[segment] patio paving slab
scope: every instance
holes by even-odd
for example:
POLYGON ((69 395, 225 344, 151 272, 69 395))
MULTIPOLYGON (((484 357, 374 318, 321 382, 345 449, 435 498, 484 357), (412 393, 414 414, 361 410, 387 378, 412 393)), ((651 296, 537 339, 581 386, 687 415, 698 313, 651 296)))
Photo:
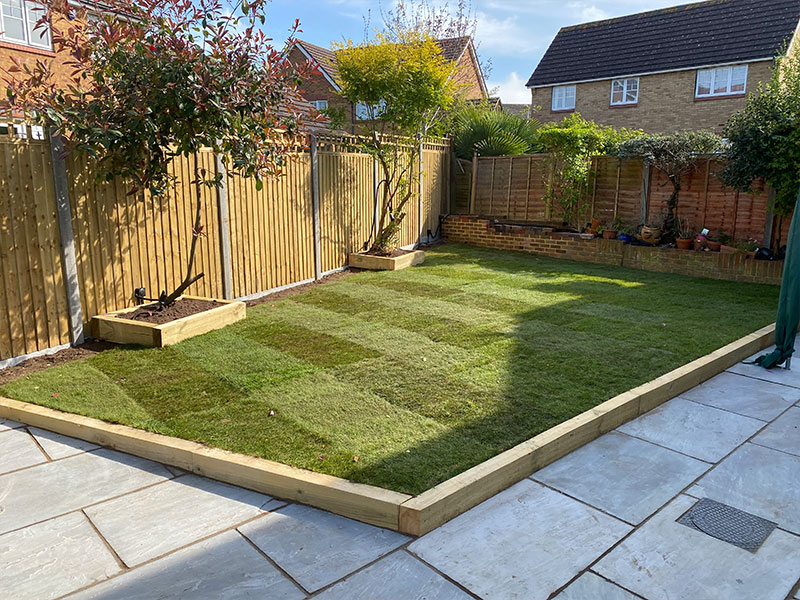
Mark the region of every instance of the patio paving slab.
POLYGON ((684 513, 696 503, 695 499, 682 494, 599 561, 592 569, 649 600, 785 600, 800 575, 800 538, 780 530, 773 531, 756 553, 752 553, 675 522, 684 513))
POLYGON ((80 440, 45 430, 33 427, 29 427, 30 432, 45 451, 49 457, 55 460, 92 450, 99 448, 100 446, 86 441, 80 440))
POLYGON ((800 399, 800 390, 730 372, 724 372, 710 379, 704 383, 682 394, 682 398, 722 409, 764 421, 772 420, 800 399))
POLYGON ((20 423, 11 420, 0 418, 0 432, 8 430, 17 428, 24 427, 24 423, 20 423))
POLYGON ((698 498, 707 497, 775 522, 782 528, 800 535, 800 458, 776 450, 748 443, 727 458, 690 488, 689 493, 698 498))
MULTIPOLYGON (((800 388, 800 366, 795 362, 795 366, 789 370, 780 367, 767 370, 757 365, 749 364, 758 357, 770 353, 775 349, 774 344, 763 351, 755 354, 741 362, 731 367, 728 371, 774 383, 800 388)), ((800 339, 795 344, 795 350, 800 349, 800 339)), ((794 357, 796 360, 800 355, 796 351, 794 357)))
POLYGON ((637 597, 623 589, 591 572, 586 572, 553 599, 555 600, 639 600, 637 597))
POLYGON ((283 505, 268 496, 194 475, 187 475, 87 508, 85 512, 127 566, 132 567, 263 514, 262 507, 283 505))
POLYGON ((369 599, 392 600, 473 600, 471 596, 420 561, 403 550, 392 554, 363 570, 336 584, 315 597, 321 600, 342 600, 369 599))
POLYGON ((545 600, 556 590, 564 585, 631 530, 631 526, 531 480, 523 480, 412 543, 409 549, 431 565, 485 600, 520 598, 527 600, 545 600))
POLYGON ((235 531, 228 531, 170 555, 162 559, 125 573, 70 597, 70 600, 100 599, 105 600, 166 600, 173 599, 214 600, 266 599, 273 600, 300 600, 306 596, 298 588, 235 531))
POLYGON ((532 478, 633 524, 639 523, 689 485, 709 468, 708 464, 647 442, 616 432, 610 432, 533 474, 532 478))
POLYGON ((0 454, 0 474, 3 474, 20 469, 47 462, 47 458, 42 452, 32 437, 23 429, 12 429, 0 433, 3 437, 3 450, 0 454))
POLYGON ((800 407, 793 407, 786 412, 768 426, 752 440, 754 444, 757 444, 799 456, 800 456, 800 407))
POLYGON ((617 430, 629 435, 655 443, 708 462, 718 462, 733 450, 744 442, 764 426, 765 422, 680 398, 675 398, 640 417, 621 426, 617 430))
POLYGON ((307 591, 314 592, 332 583, 397 548, 409 539, 404 535, 372 526, 303 505, 290 505, 238 528, 243 534, 273 560, 307 591))
POLYGON ((171 474, 158 463, 106 449, 101 449, 94 452, 81 454, 58 461, 47 463, 12 473, 0 476, 0 503, 4 509, 0 518, 0 534, 41 521, 171 478, 171 474))
POLYGON ((0 597, 17 600, 44 600, 57 597, 105 579, 122 569, 81 512, 74 512, 67 515, 0 536, 0 597))

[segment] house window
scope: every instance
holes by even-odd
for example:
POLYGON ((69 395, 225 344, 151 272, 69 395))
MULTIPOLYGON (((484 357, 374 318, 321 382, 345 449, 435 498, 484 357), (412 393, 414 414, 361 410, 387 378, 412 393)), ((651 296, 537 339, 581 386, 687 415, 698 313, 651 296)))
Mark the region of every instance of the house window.
POLYGON ((570 86, 564 86, 554 87, 552 90, 552 111, 559 111, 574 110, 575 106, 576 90, 576 86, 572 85, 570 86))
POLYGON ((0 40, 51 49, 50 30, 35 30, 36 24, 42 16, 44 8, 40 5, 22 0, 0 0, 0 29, 2 33, 0 40))
POLYGON ((314 100, 310 101, 310 103, 316 110, 320 111, 327 110, 328 108, 328 100, 314 100))
POLYGON ((365 103, 360 102, 356 104, 355 112, 356 112, 356 120, 366 120, 377 119, 383 114, 386 104, 384 100, 379 103, 371 106, 365 103))
POLYGON ((638 103, 639 78, 629 78, 627 79, 620 79, 612 81, 611 92, 611 105, 630 105, 638 103))
POLYGON ((740 95, 745 93, 748 68, 745 64, 741 66, 725 67, 713 69, 700 70, 697 72, 696 93, 697 98, 722 96, 733 95, 740 95))

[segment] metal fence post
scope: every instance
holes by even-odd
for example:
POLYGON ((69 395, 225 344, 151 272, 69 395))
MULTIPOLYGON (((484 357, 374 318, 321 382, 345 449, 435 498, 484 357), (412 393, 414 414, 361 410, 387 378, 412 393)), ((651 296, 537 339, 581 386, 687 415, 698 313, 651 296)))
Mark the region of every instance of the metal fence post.
POLYGON ((311 135, 310 151, 312 190, 312 206, 314 241, 315 279, 320 280, 322 276, 321 245, 320 201, 319 178, 318 153, 318 148, 316 136, 311 135))
POLYGON ((54 131, 50 131, 50 146, 57 211, 61 245, 61 254, 69 316, 70 337, 72 344, 81 344, 84 340, 83 322, 77 264, 71 216, 66 168, 64 157, 64 147, 63 138, 54 131))
POLYGON ((220 183, 217 187, 217 194, 220 229, 220 242, 223 291, 223 295, 225 299, 234 299, 233 287, 229 211, 227 192, 227 172, 223 155, 216 153, 215 157, 217 173, 221 175, 221 179, 220 183))

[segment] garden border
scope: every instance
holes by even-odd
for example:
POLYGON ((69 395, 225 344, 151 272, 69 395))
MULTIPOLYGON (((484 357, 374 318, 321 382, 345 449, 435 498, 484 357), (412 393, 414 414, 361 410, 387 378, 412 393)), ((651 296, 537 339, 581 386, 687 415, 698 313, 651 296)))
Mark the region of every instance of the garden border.
POLYGON ((10 399, 0 397, 0 417, 17 421, 181 468, 198 474, 281 498, 297 501, 364 522, 413 535, 423 535, 559 458, 714 376, 774 342, 775 327, 773 323, 655 379, 621 394, 542 433, 414 497, 405 494, 292 467, 276 462, 209 447, 201 444, 10 399))

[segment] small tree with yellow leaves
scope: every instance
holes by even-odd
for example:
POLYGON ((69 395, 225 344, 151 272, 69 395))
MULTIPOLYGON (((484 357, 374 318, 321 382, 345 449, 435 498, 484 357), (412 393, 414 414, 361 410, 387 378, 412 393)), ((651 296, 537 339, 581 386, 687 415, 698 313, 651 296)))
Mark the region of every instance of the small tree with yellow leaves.
POLYGON ((449 108, 453 101, 454 85, 450 80, 453 64, 443 57, 439 46, 431 36, 417 30, 392 33, 392 37, 378 33, 374 39, 359 45, 349 41, 336 46, 342 96, 357 106, 362 149, 374 157, 379 165, 381 177, 377 190, 377 235, 365 241, 365 249, 374 254, 389 255, 399 247, 399 234, 408 202, 412 199, 419 179, 415 166, 419 157, 420 139, 424 135, 438 110, 449 108))

